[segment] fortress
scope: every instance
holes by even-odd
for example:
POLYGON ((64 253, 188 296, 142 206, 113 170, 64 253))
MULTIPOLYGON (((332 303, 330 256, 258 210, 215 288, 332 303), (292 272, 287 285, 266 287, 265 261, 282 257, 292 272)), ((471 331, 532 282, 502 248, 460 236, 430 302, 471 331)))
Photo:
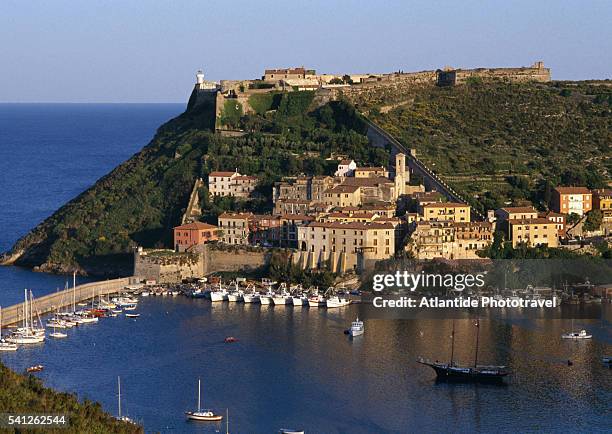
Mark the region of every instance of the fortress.
POLYGON ((543 62, 539 61, 528 67, 457 69, 449 67, 443 69, 414 72, 371 73, 357 74, 317 74, 315 70, 305 68, 267 69, 261 78, 242 80, 222 80, 218 83, 205 80, 202 70, 197 72, 195 86, 189 101, 188 109, 205 104, 214 115, 216 130, 232 129, 220 120, 233 116, 239 117, 247 113, 257 112, 256 102, 267 95, 280 92, 315 91, 315 104, 321 105, 331 100, 345 98, 357 106, 366 101, 375 103, 390 100, 418 86, 452 86, 463 85, 471 80, 492 81, 502 81, 514 83, 533 82, 548 82, 552 79, 550 69, 545 67, 543 62))

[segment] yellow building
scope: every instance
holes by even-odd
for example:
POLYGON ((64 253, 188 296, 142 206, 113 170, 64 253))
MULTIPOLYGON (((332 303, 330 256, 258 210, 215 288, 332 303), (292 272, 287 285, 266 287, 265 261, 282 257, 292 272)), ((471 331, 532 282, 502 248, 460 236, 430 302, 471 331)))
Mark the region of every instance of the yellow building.
POLYGON ((253 213, 223 213, 218 218, 218 225, 220 232, 219 240, 227 244, 240 245, 245 245, 249 243, 249 222, 253 217, 253 213))
POLYGON ((299 260, 302 267, 311 269, 326 268, 332 271, 341 273, 351 270, 360 271, 371 268, 377 261, 394 256, 397 223, 389 222, 325 222, 317 221, 298 228, 298 237, 300 253, 299 260))
POLYGON ((406 251, 411 251, 416 259, 431 259, 442 258, 454 260, 459 259, 479 259, 477 252, 484 249, 491 244, 493 236, 492 224, 488 222, 456 222, 448 220, 436 221, 416 221, 416 227, 410 238, 406 247, 406 251))
POLYGON ((443 221, 466 222, 470 222, 470 206, 466 204, 460 203, 447 202, 445 203, 430 203, 423 206, 423 216, 425 221, 443 221))
POLYGON ((512 242, 513 249, 523 243, 530 247, 534 247, 540 245, 551 247, 558 247, 558 233, 556 223, 551 221, 546 218, 530 218, 532 219, 513 220, 509 221, 510 232, 509 236, 512 242))
POLYGON ((604 223, 608 223, 612 222, 612 189, 598 189, 593 191, 593 209, 600 210, 602 214, 602 218, 604 223))
POLYGON ((326 204, 335 207, 345 207, 349 206, 356 207, 361 204, 361 191, 359 186, 343 185, 338 185, 325 191, 323 201, 326 204))
POLYGON ((381 166, 379 167, 357 167, 354 171, 354 177, 358 178, 381 177, 388 178, 389 174, 387 170, 381 166))

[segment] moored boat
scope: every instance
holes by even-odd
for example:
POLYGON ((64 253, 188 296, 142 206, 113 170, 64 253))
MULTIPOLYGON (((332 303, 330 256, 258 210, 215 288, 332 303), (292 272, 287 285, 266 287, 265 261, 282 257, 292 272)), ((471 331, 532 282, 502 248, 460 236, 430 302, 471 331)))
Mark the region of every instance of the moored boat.
POLYGON ((326 300, 326 307, 329 308, 335 308, 347 306, 350 304, 350 299, 335 295, 337 296, 333 296, 326 300))
POLYGON ((185 413, 188 419, 198 421, 221 421, 224 416, 216 414, 211 410, 201 410, 201 381, 202 380, 198 379, 198 411, 189 411, 185 413))
POLYGON ((0 306, 0 351, 16 351, 18 347, 15 343, 8 342, 3 339, 2 336, 2 310, 0 306))
POLYGON ((310 307, 322 307, 326 306, 326 302, 325 298, 321 295, 319 294, 315 294, 317 295, 313 295, 308 298, 308 303, 310 307))
POLYGON ((561 336, 564 339, 591 339, 592 335, 587 333, 586 330, 582 330, 578 332, 570 332, 566 333, 561 336))

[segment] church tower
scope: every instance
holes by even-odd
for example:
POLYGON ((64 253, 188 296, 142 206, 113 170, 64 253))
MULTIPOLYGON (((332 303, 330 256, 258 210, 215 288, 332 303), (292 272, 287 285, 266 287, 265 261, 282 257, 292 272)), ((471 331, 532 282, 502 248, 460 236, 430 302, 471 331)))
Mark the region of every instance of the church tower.
POLYGON ((405 154, 401 153, 397 153, 395 159, 395 181, 394 179, 396 196, 399 197, 405 194, 405 185, 409 180, 409 176, 406 170, 406 161, 405 154))

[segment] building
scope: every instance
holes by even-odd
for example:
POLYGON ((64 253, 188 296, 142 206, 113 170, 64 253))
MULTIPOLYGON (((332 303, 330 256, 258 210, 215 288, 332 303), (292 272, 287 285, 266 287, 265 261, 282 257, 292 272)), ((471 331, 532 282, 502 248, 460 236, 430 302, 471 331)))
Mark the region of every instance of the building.
POLYGON ((521 220, 538 218, 538 213, 533 206, 522 206, 518 207, 506 207, 495 210, 494 214, 497 227, 505 232, 509 238, 510 232, 509 222, 513 220, 521 220))
POLYGON ((315 75, 315 70, 307 70, 303 67, 299 67, 295 68, 275 69, 266 69, 262 78, 262 80, 272 82, 276 82, 282 80, 303 79, 310 78, 315 75))
POLYGON ((298 249, 298 228, 307 225, 316 219, 312 216, 310 216, 303 214, 285 214, 280 216, 280 247, 291 248, 298 249))
POLYGON ((453 260, 464 259, 479 259, 478 251, 483 250, 491 244, 493 236, 493 225, 488 222, 456 222, 449 220, 417 221, 406 247, 406 250, 411 251, 416 259, 434 259, 441 258, 453 260))
POLYGON ((279 246, 281 241, 281 216, 265 215, 252 215, 248 220, 248 244, 267 247, 279 246))
POLYGON ((546 212, 537 214, 539 218, 544 218, 555 224, 557 230, 557 234, 559 238, 564 238, 566 235, 566 215, 558 213, 551 211, 546 212))
POLYGON ((348 177, 342 178, 342 185, 353 186, 359 186, 361 190, 361 196, 363 204, 377 203, 382 202, 393 203, 397 200, 398 196, 395 186, 395 182, 386 177, 373 176, 371 177, 348 177))
POLYGON ((434 203, 440 203, 444 201, 444 197, 440 192, 433 190, 435 191, 418 192, 412 193, 412 198, 416 203, 416 209, 418 213, 423 213, 423 206, 434 203))
POLYGON ((575 213, 581 216, 592 210, 592 194, 590 190, 585 187, 558 187, 553 190, 551 205, 552 210, 558 213, 567 214, 575 213))
POLYGON ((255 189, 258 182, 258 177, 241 175, 237 170, 233 172, 225 171, 214 171, 210 173, 208 177, 209 189, 209 193, 213 196, 230 196, 242 198, 248 198, 255 189))
POLYGON ((232 180, 240 175, 237 170, 233 172, 229 171, 214 171, 209 174, 208 179, 208 183, 209 193, 213 196, 229 196, 231 193, 231 188, 232 180))
POLYGON ((176 251, 181 252, 188 250, 194 246, 204 244, 208 242, 218 240, 218 230, 217 226, 212 225, 200 222, 194 222, 184 225, 178 226, 173 229, 174 235, 174 245, 176 251))
POLYGON ((541 246, 558 247, 557 224, 545 218, 531 218, 529 219, 517 219, 509 221, 510 232, 509 236, 512 243, 512 247, 515 248, 521 244, 525 244, 529 247, 541 246))
POLYGON ((451 86, 461 84, 466 82, 470 79, 497 80, 512 82, 527 82, 531 81, 542 82, 548 82, 551 80, 550 69, 544 67, 543 61, 539 61, 528 67, 506 68, 488 68, 466 69, 455 69, 448 67, 436 71, 437 77, 437 84, 440 86, 451 86))
POLYGON ((602 216, 602 221, 605 223, 612 223, 612 189, 598 189, 593 191, 593 209, 601 210, 602 216))
POLYGON ((349 176, 353 176, 355 170, 357 166, 354 160, 350 159, 344 159, 339 162, 336 172, 335 171, 334 176, 341 177, 349 176))
POLYGON ((343 273, 352 270, 358 272, 372 268, 377 261, 392 257, 395 252, 395 234, 396 226, 391 222, 326 222, 316 221, 298 228, 298 242, 301 253, 299 257, 300 265, 308 269, 326 268, 333 272, 343 273))
POLYGON ((429 221, 435 220, 440 221, 470 222, 470 206, 462 203, 444 202, 446 203, 431 203, 423 206, 423 214, 424 220, 429 221))
POLYGON ((379 167, 356 167, 354 171, 354 177, 358 178, 381 177, 388 178, 389 174, 386 168, 381 166, 379 167))
POLYGON ((406 168, 406 163, 405 154, 401 153, 397 153, 395 159, 395 175, 394 179, 395 187, 395 193, 398 198, 406 193, 406 185, 409 181, 409 174, 406 168))
POLYGON ((249 236, 250 232, 249 223, 253 217, 253 213, 223 213, 218 218, 218 223, 220 231, 220 241, 221 241, 227 244, 238 245, 245 245, 249 244, 249 236))
POLYGON ((349 206, 356 207, 361 204, 361 190, 359 186, 345 185, 341 184, 325 191, 323 202, 333 207, 344 207, 349 206))

